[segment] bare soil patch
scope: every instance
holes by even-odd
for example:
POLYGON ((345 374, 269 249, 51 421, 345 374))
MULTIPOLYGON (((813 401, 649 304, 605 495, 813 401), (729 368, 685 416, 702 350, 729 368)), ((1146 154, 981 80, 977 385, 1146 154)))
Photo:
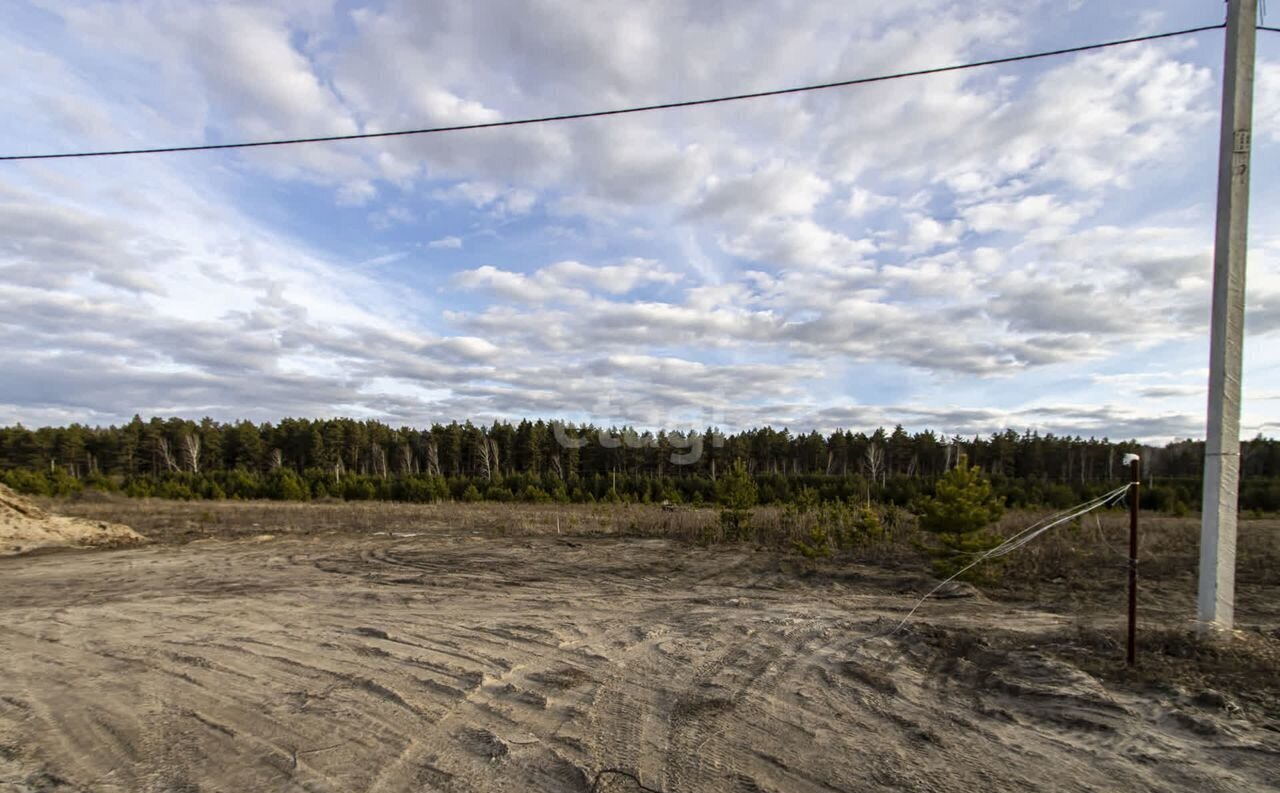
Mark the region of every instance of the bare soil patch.
MULTIPOLYGON (((662 791, 1063 790, 1269 790, 1280 767, 1280 688, 1275 625, 1258 624, 1232 642, 1204 642, 1168 620, 1144 627, 1143 666, 1131 673, 1120 662, 1119 608, 1049 610, 984 595, 929 603, 906 629, 890 632, 923 590, 923 578, 904 569, 841 563, 814 567, 747 547, 700 548, 668 539, 535 533, 521 537, 406 518, 386 526, 290 533, 267 523, 134 549, 0 559, 0 658, 0 788, 18 790, 588 791, 601 769, 619 768, 662 791)), ((607 775, 599 790, 637 791, 628 776, 607 775)))

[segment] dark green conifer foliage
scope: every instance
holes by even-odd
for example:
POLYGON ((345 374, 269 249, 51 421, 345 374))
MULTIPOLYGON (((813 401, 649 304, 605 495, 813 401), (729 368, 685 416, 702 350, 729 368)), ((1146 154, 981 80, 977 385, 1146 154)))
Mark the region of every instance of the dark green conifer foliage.
POLYGON ((756 483, 742 460, 738 458, 728 473, 721 477, 717 485, 718 496, 722 509, 720 516, 721 528, 726 541, 734 542, 748 539, 750 532, 750 510, 757 504, 758 492, 756 483))
MULTIPOLYGON (((937 480, 934 496, 922 500, 919 521, 920 528, 934 536, 936 543, 930 547, 935 573, 941 577, 952 575, 1001 542, 1001 538, 989 529, 1003 514, 1002 500, 993 494, 991 483, 977 466, 971 466, 962 454, 956 466, 937 480)), ((965 573, 962 577, 968 580, 986 580, 995 572, 988 562, 965 573)))

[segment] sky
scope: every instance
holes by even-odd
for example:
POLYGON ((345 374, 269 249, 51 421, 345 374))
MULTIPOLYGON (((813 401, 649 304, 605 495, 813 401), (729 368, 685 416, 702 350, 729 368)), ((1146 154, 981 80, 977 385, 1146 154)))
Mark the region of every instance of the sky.
MULTIPOLYGON (((1172 40, 879 84, 678 110, 505 129, 249 150, 0 164, 0 425, 118 424, 136 414, 229 420, 351 416, 407 425, 536 417, 658 428, 771 426, 799 431, 891 427, 969 434, 1015 429, 1159 442, 1203 435, 1223 33, 1215 30, 1172 40)), ((722 95, 891 73, 1220 23, 1226 6, 1217 0, 797 2, 490 0, 350 2, 46 2, 9 0, 0 29, 0 80, 5 86, 0 155, 196 144, 484 122, 722 95)), ((1259 32, 1242 434, 1280 435, 1280 40, 1280 34, 1259 32)))

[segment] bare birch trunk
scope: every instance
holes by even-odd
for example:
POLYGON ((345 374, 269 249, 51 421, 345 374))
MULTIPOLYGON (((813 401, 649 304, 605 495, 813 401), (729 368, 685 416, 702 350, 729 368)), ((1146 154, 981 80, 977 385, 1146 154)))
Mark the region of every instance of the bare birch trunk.
POLYGON ((487 481, 492 482, 492 471, 491 448, 487 438, 481 436, 478 447, 478 453, 482 470, 487 481))
POLYGON ((189 470, 194 474, 199 474, 200 464, 199 460, 201 448, 201 438, 193 433, 188 433, 183 436, 183 447, 189 470))
POLYGON ((426 445, 426 457, 427 471, 428 475, 439 476, 441 474, 438 457, 438 448, 436 443, 433 441, 426 445))
POLYGON ((157 440, 157 448, 165 465, 167 471, 172 472, 178 471, 179 467, 174 457, 169 443, 166 437, 160 436, 157 440))

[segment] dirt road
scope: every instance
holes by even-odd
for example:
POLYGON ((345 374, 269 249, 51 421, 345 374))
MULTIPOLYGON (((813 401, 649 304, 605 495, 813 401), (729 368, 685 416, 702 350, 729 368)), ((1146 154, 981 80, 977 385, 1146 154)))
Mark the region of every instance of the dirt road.
MULTIPOLYGON (((1264 790, 1280 776, 1280 734, 1264 715, 1208 692, 1113 688, 1035 648, 1035 637, 1059 628, 1064 618, 971 600, 931 603, 915 625, 892 637, 880 636, 912 601, 888 575, 798 581, 764 553, 689 548, 657 540, 419 536, 202 541, 188 545, 0 559, 0 791, 585 791, 600 768, 624 768, 660 791, 1087 790, 1264 790), (1031 637, 1016 654, 985 650, 981 637, 1012 631, 1031 637)), ((634 783, 611 776, 600 790, 635 791, 634 783)))

